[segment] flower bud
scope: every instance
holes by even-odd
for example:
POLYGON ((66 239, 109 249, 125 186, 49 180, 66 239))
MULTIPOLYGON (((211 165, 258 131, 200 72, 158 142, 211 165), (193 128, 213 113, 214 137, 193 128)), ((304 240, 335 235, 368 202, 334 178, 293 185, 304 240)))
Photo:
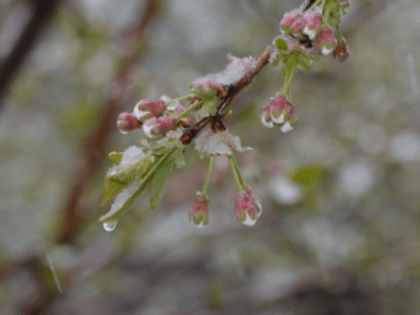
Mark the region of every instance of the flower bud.
POLYGON ((118 129, 123 133, 126 133, 133 130, 141 127, 141 122, 139 122, 137 118, 134 114, 125 112, 123 112, 118 116, 117 125, 118 129))
POLYGON ((333 51, 337 44, 337 40, 334 34, 334 29, 330 26, 326 26, 321 29, 321 31, 315 41, 315 46, 322 55, 327 55, 331 53, 333 51))
POLYGON ((304 28, 304 24, 302 20, 302 12, 299 10, 292 10, 284 15, 280 23, 280 28, 283 33, 287 35, 292 35, 292 33, 296 33, 295 34, 299 32, 304 28))
POLYGON ((292 130, 297 120, 297 117, 294 110, 294 104, 289 100, 282 93, 276 97, 271 99, 269 103, 265 105, 261 113, 260 117, 262 122, 265 127, 271 128, 275 125, 279 125, 284 133, 285 132, 292 130))
POLYGON ((209 203, 209 199, 205 196, 201 196, 198 192, 197 195, 196 199, 189 212, 189 219, 190 221, 195 227, 200 228, 205 226, 208 222, 209 218, 208 219, 209 212, 208 207, 209 203))
POLYGON ((302 32, 309 37, 310 40, 312 40, 316 37, 319 32, 321 28, 322 20, 322 13, 319 9, 315 11, 306 11, 304 14, 303 19, 304 23, 304 27, 302 32))
POLYGON ((147 100, 142 100, 135 105, 134 108, 134 113, 139 121, 143 122, 153 117, 157 117, 163 115, 166 109, 166 103, 164 100, 160 99, 158 100, 153 101, 147 100))
POLYGON ((234 214, 236 220, 240 222, 245 225, 252 226, 254 225, 261 214, 262 210, 260 199, 256 195, 252 193, 251 189, 248 187, 240 193, 236 198, 236 206, 234 214))
POLYGON ((337 59, 341 62, 343 62, 348 58, 350 54, 349 47, 344 39, 342 42, 337 44, 337 45, 333 52, 333 57, 337 59))
POLYGON ((157 140, 165 136, 167 132, 168 132, 173 129, 176 125, 176 121, 175 117, 171 116, 167 116, 163 117, 153 117, 147 120, 143 125, 143 130, 145 134, 148 138, 157 140))
POLYGON ((271 118, 271 108, 270 103, 265 106, 264 107, 260 115, 261 120, 263 125, 268 128, 272 128, 274 125, 271 118))
POLYGON ((201 89, 205 92, 216 91, 216 95, 219 97, 223 97, 226 95, 227 91, 227 87, 221 83, 215 82, 213 78, 209 77, 202 77, 192 82, 191 87, 193 89, 198 90, 196 89, 201 89))

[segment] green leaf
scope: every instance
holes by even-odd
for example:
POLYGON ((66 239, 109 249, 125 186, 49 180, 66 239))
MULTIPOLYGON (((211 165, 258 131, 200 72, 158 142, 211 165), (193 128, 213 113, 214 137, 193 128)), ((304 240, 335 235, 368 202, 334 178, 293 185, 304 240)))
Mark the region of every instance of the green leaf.
MULTIPOLYGON (((109 211, 99 219, 99 222, 103 222, 102 223, 115 221, 129 208, 136 198, 146 187, 150 182, 158 168, 166 161, 175 150, 177 148, 173 148, 163 156, 161 156, 158 160, 154 162, 152 167, 149 168, 137 187, 130 186, 125 190, 121 192, 127 195, 123 198, 122 204, 115 207, 115 202, 109 211)), ((117 195, 116 201, 121 196, 117 195)), ((131 184, 134 185, 135 183, 131 184)))
POLYGON ((145 156, 137 162, 128 165, 124 167, 120 167, 116 166, 117 170, 112 173, 112 175, 108 175, 105 181, 104 188, 104 194, 101 203, 102 206, 117 195, 124 188, 137 179, 141 179, 152 165, 152 156, 145 156))
POLYGON ((113 151, 108 154, 108 158, 112 161, 117 162, 115 163, 120 163, 123 155, 123 154, 124 153, 120 152, 113 151))
POLYGON ((199 152, 201 158, 206 156, 215 155, 224 155, 229 156, 233 154, 233 150, 240 152, 251 150, 251 148, 247 147, 242 147, 241 142, 239 137, 235 137, 227 131, 217 133, 213 134, 209 128, 208 130, 201 132, 199 136, 195 138, 195 150, 199 152))
POLYGON ((217 110, 217 101, 218 101, 216 97, 213 97, 211 100, 205 101, 197 113, 196 116, 197 119, 201 119, 206 117, 215 115, 217 110))
POLYGON ((210 101, 214 99, 216 97, 217 93, 217 91, 213 89, 206 91, 201 88, 194 90, 194 94, 202 100, 210 101))
POLYGON ((284 61, 283 66, 281 70, 281 75, 286 78, 294 73, 295 70, 298 64, 298 55, 302 53, 299 52, 297 51, 293 51, 288 54, 284 56, 284 61))
POLYGON ((300 53, 298 56, 298 67, 303 70, 306 71, 310 70, 312 65, 311 62, 310 56, 305 54, 306 53, 300 53))
POLYGON ((287 43, 286 42, 286 41, 279 37, 277 37, 274 42, 275 45, 279 51, 287 51, 288 47, 287 43))
POLYGON ((310 189, 318 187, 324 180, 326 174, 326 170, 324 166, 316 164, 310 164, 302 167, 297 170, 291 174, 291 179, 295 182, 301 184, 305 188, 310 189))
POLYGON ((284 56, 282 54, 278 54, 271 62, 271 65, 274 67, 278 65, 283 59, 284 56))
POLYGON ((290 177, 292 181, 300 184, 304 190, 303 204, 308 207, 313 208, 317 205, 317 193, 318 189, 324 185, 327 173, 326 167, 318 164, 310 164, 301 167, 292 173, 290 177))
POLYGON ((174 159, 168 159, 161 164, 157 169, 151 181, 151 193, 152 195, 150 200, 151 208, 155 208, 160 201, 162 196, 162 193, 166 179, 171 171, 174 164, 174 159))

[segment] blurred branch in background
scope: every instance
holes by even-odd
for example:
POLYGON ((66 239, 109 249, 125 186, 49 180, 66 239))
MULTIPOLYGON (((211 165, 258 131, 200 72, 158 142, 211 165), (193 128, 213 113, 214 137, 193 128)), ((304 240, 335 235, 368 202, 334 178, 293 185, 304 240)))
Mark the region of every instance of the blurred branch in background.
MULTIPOLYGON (((31 0, 26 4, 32 7, 32 14, 30 19, 20 35, 16 43, 6 58, 2 62, 0 70, 0 110, 4 104, 3 100, 7 93, 8 89, 27 56, 31 51, 36 41, 42 33, 43 29, 46 25, 51 20, 56 9, 61 0, 31 0)), ((1 34, 1 38, 6 38, 14 34, 1 34)), ((10 27, 7 31, 13 31, 10 27)))
MULTIPOLYGON (((144 51, 145 30, 157 13, 157 1, 149 0, 139 13, 143 15, 138 21, 123 37, 128 40, 133 47, 128 48, 129 53, 123 57, 119 71, 108 86, 111 91, 103 102, 97 121, 98 123, 90 135, 88 135, 81 148, 78 158, 78 164, 74 172, 75 176, 67 198, 64 203, 61 222, 56 239, 57 244, 67 244, 72 243, 86 220, 86 211, 81 211, 79 202, 82 195, 91 178, 97 174, 101 167, 101 163, 105 155, 107 144, 115 128, 116 115, 123 99, 127 99, 127 93, 131 93, 129 89, 128 75, 133 66, 144 51)), ((31 273, 35 281, 38 292, 38 297, 36 301, 28 301, 18 306, 20 314, 42 314, 59 294, 58 289, 55 285, 49 285, 52 275, 47 262, 36 255, 23 257, 19 260, 6 262, 0 267, 0 279, 5 279, 25 269, 31 273)), ((30 51, 33 43, 41 33, 42 27, 50 19, 55 8, 59 1, 35 1, 35 8, 32 18, 11 54, 4 63, 7 67, 2 68, 0 79, 1 83, 0 96, 4 96, 8 86, 26 56, 30 51)))
MULTIPOLYGON (((81 228, 80 224, 83 220, 82 211, 78 211, 79 201, 90 178, 94 177, 100 169, 101 164, 106 152, 106 146, 114 128, 117 113, 119 109, 122 98, 126 98, 129 91, 129 83, 127 78, 134 63, 136 63, 143 50, 132 46, 131 53, 122 60, 123 65, 118 73, 109 86, 112 90, 110 93, 109 99, 105 101, 99 119, 99 123, 96 128, 86 140, 81 150, 79 158, 79 165, 73 174, 76 174, 73 185, 70 191, 64 207, 63 216, 63 225, 60 225, 59 230, 58 243, 72 243, 77 233, 77 230, 81 228)), ((156 1, 148 0, 144 13, 138 24, 127 33, 131 43, 137 46, 141 46, 141 43, 144 39, 144 31, 147 26, 152 20, 156 13, 156 1)))

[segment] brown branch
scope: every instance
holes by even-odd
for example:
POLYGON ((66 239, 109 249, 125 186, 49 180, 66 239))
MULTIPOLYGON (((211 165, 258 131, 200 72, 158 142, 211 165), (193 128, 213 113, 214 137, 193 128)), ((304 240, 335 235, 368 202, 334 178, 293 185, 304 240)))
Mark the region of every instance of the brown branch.
MULTIPOLYGON (((214 116, 209 116, 204 118, 197 122, 185 131, 184 132, 179 139, 181 143, 185 145, 189 145, 194 138, 207 124, 211 122, 215 122, 214 126, 215 125, 220 125, 221 121, 225 114, 227 107, 232 103, 234 98, 241 92, 243 88, 247 86, 252 80, 269 62, 270 56, 272 49, 272 45, 269 45, 260 55, 257 59, 255 66, 253 67, 244 74, 241 79, 234 82, 229 86, 227 94, 220 103, 217 108, 217 114, 214 116)), ((224 130, 223 126, 220 130, 224 130)))
POLYGON ((16 44, 2 64, 0 68, 0 110, 2 107, 4 98, 7 93, 8 89, 27 56, 31 50, 46 24, 51 20, 56 9, 61 0, 33 0, 32 3, 34 8, 32 16, 22 33, 16 44))
MULTIPOLYGON (((79 201, 90 179, 97 174, 100 169, 100 163, 106 151, 106 146, 111 136, 113 130, 112 126, 119 106, 123 98, 128 91, 128 86, 127 82, 130 69, 137 60, 142 51, 138 49, 126 57, 125 63, 118 74, 111 83, 112 86, 116 86, 119 93, 105 102, 101 113, 98 118, 99 122, 95 129, 87 139, 82 147, 80 155, 80 162, 75 172, 76 175, 75 182, 70 191, 63 212, 63 224, 58 234, 56 241, 58 244, 67 243, 72 243, 80 230, 85 219, 80 210, 79 201)), ((38 291, 38 299, 29 301, 24 305, 18 305, 19 310, 19 314, 43 314, 48 311, 48 308, 58 295, 58 290, 47 280, 52 278, 48 271, 48 267, 43 263, 41 258, 37 255, 32 255, 17 260, 3 263, 0 269, 0 279, 5 278, 23 269, 28 270, 32 275, 38 291)), ((129 35, 137 45, 139 40, 144 40, 144 30, 151 21, 156 12, 156 5, 154 0, 149 0, 144 14, 137 27, 129 35)))
MULTIPOLYGON (((128 92, 128 76, 132 67, 137 60, 142 51, 141 49, 133 50, 133 53, 126 57, 124 65, 121 69, 119 74, 114 78, 110 85, 116 88, 119 92, 104 103, 102 112, 98 118, 98 123, 95 129, 92 133, 86 140, 81 150, 79 159, 80 161, 75 171, 75 181, 71 188, 63 210, 62 226, 61 226, 56 240, 57 244, 72 243, 77 235, 86 219, 81 212, 79 203, 85 189, 90 179, 96 175, 100 169, 100 165, 106 151, 106 146, 114 129, 116 129, 111 127, 115 121, 117 112, 122 100, 128 92)), ((47 273, 48 268, 36 254, 29 257, 23 257, 17 260, 3 263, 0 269, 0 279, 5 278, 23 269, 30 271, 34 278, 38 292, 38 298, 27 303, 28 304, 18 306, 20 314, 42 314, 46 312, 49 306, 58 295, 58 290, 47 280, 52 277, 47 273)), ((157 11, 155 1, 149 0, 144 15, 135 29, 129 35, 133 40, 133 44, 138 45, 139 41, 143 41, 145 28, 150 24, 157 11)))

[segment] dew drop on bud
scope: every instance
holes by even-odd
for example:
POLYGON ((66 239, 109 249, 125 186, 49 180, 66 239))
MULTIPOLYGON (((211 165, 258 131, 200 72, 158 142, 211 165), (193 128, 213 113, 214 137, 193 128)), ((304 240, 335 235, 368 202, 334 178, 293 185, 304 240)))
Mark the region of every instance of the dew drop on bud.
POLYGON ((117 221, 109 221, 111 222, 107 222, 103 223, 103 228, 104 226, 105 231, 110 232, 114 231, 116 227, 117 223, 117 221))

